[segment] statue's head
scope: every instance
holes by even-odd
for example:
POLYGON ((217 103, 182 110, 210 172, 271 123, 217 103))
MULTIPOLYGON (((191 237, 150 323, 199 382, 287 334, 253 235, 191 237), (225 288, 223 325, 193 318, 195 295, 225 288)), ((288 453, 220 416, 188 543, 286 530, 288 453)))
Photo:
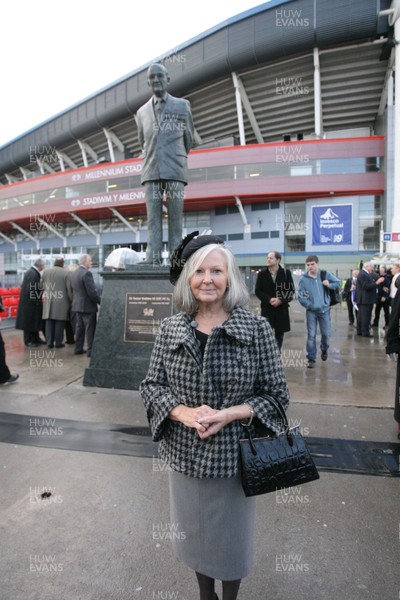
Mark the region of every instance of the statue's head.
POLYGON ((147 82, 149 86, 152 90, 154 95, 160 97, 164 95, 167 89, 170 79, 168 72, 165 66, 159 63, 153 63, 149 68, 147 72, 147 82))

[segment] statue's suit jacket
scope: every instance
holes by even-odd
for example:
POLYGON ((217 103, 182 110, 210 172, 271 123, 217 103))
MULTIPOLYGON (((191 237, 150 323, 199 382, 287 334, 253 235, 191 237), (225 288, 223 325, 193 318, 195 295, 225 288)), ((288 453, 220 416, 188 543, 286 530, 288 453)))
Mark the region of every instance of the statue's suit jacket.
POLYGON ((192 146, 194 129, 189 101, 171 96, 167 94, 165 105, 159 123, 155 117, 152 98, 138 110, 136 117, 139 142, 143 152, 143 166, 141 180, 142 184, 147 181, 168 180, 179 181, 188 184, 187 156, 192 146))

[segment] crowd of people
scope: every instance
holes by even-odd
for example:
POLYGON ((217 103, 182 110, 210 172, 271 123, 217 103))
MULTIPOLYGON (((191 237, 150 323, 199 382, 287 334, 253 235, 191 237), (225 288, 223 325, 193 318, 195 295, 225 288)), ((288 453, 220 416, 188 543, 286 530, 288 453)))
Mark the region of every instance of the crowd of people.
MULTIPOLYGON (((400 272, 400 263, 395 263, 389 269, 382 265, 377 272, 372 262, 360 263, 359 268, 353 270, 351 276, 345 280, 343 290, 341 281, 331 273, 321 269, 317 255, 309 255, 305 261, 305 271, 298 283, 297 296, 300 303, 306 310, 307 336, 306 348, 308 361, 307 368, 314 368, 317 353, 316 342, 317 329, 319 325, 321 337, 320 347, 322 360, 327 361, 330 335, 330 323, 331 291, 341 290, 341 298, 347 305, 349 325, 357 328, 357 336, 372 337, 371 328, 379 327, 381 312, 384 316, 384 329, 388 329, 392 305, 400 282, 397 278, 400 272)), ((284 332, 290 331, 289 304, 295 296, 296 291, 290 270, 281 266, 281 253, 273 251, 267 254, 267 267, 261 270, 256 279, 255 294, 261 302, 261 315, 267 319, 274 331, 278 348, 282 348, 284 332)))
MULTIPOLYGON (((89 254, 82 254, 78 264, 70 265, 66 268, 62 257, 56 258, 52 267, 45 268, 45 261, 40 258, 28 269, 22 281, 19 305, 15 327, 23 331, 23 340, 26 347, 34 348, 44 344, 49 348, 61 348, 68 344, 75 344, 74 353, 91 355, 100 297, 90 270, 92 259, 89 254)), ((270 251, 266 257, 267 266, 258 273, 254 293, 261 303, 261 315, 266 318, 272 328, 278 349, 282 349, 284 334, 290 331, 289 305, 296 296, 306 311, 307 340, 306 345, 307 367, 314 368, 317 357, 316 337, 319 327, 320 337, 320 356, 322 361, 327 361, 330 338, 330 290, 341 289, 342 282, 330 272, 321 270, 317 255, 309 255, 305 261, 305 272, 300 278, 296 291, 291 271, 281 265, 282 257, 278 251, 270 251)), ((357 336, 372 337, 371 328, 378 328, 382 312, 386 331, 389 326, 390 312, 397 290, 396 281, 400 271, 400 261, 387 268, 382 265, 377 272, 372 262, 361 262, 359 268, 354 269, 351 276, 345 280, 341 295, 347 306, 349 326, 357 327, 357 336)), ((17 381, 18 376, 10 376, 5 368, 0 383, 17 381)), ((4 344, 0 340, 0 359, 5 351, 1 349, 4 344)))
MULTIPOLYGON (((57 257, 51 267, 45 268, 45 261, 39 257, 26 272, 22 282, 15 328, 23 331, 23 343, 28 348, 36 348, 45 344, 49 349, 62 348, 67 344, 74 344, 74 354, 79 355, 85 354, 90 358, 92 349, 97 320, 98 307, 101 300, 91 271, 92 259, 89 254, 82 254, 79 259, 79 263, 65 267, 63 257, 57 257)), ((0 384, 13 383, 19 378, 18 374, 12 375, 7 367, 4 343, 0 333, 0 384)))
MULTIPOLYGON (((400 336, 399 332, 400 320, 400 262, 392 264, 388 269, 383 264, 376 270, 374 263, 361 261, 359 267, 353 270, 351 277, 346 279, 341 294, 341 299, 346 302, 349 326, 356 327, 358 337, 372 338, 371 329, 379 327, 380 316, 383 311, 386 345, 386 352, 397 364, 394 418, 398 425, 398 435, 400 439, 400 336)), ((306 271, 300 278, 297 291, 299 303, 306 309, 307 337, 306 346, 307 368, 314 368, 317 354, 316 338, 318 325, 321 333, 320 347, 322 361, 327 361, 330 336, 331 314, 331 292, 341 288, 341 281, 328 271, 321 271, 317 255, 309 255, 305 260, 306 271)), ((282 348, 283 332, 290 331, 289 302, 294 298, 294 288, 290 271, 280 266, 281 256, 278 252, 270 252, 267 256, 267 267, 258 273, 254 294, 261 300, 261 313, 269 322, 274 331, 278 349, 282 348)))

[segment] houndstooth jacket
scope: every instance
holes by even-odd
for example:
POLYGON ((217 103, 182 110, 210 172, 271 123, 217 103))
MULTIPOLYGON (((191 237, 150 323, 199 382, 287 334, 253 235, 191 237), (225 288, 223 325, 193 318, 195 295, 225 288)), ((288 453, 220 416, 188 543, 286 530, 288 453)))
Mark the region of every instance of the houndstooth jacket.
POLYGON ((180 313, 164 320, 154 346, 147 375, 140 387, 154 441, 160 441, 159 448, 160 457, 166 461, 173 470, 193 477, 206 478, 233 477, 237 473, 239 461, 239 438, 244 436, 240 421, 232 421, 213 436, 202 441, 195 430, 168 418, 169 412, 178 404, 194 407, 205 404, 218 409, 249 402, 261 422, 276 431, 276 425, 271 418, 277 416, 268 401, 257 394, 264 393, 281 401, 286 410, 289 402, 289 395, 279 353, 271 327, 267 321, 243 308, 238 307, 233 310, 229 319, 220 326, 214 328, 208 339, 203 359, 188 315, 180 313))

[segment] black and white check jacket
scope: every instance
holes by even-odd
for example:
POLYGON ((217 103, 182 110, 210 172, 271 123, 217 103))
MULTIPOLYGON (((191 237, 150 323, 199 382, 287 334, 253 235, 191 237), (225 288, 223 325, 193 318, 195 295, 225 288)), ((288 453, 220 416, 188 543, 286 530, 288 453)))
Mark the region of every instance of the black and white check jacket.
POLYGON ((276 430, 271 416, 277 417, 274 410, 265 398, 261 398, 258 394, 263 393, 280 400, 286 410, 289 402, 289 393, 273 332, 265 318, 257 316, 243 308, 236 307, 226 322, 213 330, 208 339, 203 359, 188 315, 180 313, 164 320, 154 346, 147 375, 140 387, 154 441, 160 441, 159 448, 160 457, 168 463, 173 470, 193 477, 204 478, 233 477, 237 474, 239 458, 239 438, 243 436, 243 430, 238 420, 227 425, 215 435, 205 440, 200 439, 195 429, 186 427, 182 423, 169 420, 168 413, 178 404, 194 407, 204 404, 219 409, 248 402, 253 408, 257 417, 270 428, 276 430))

